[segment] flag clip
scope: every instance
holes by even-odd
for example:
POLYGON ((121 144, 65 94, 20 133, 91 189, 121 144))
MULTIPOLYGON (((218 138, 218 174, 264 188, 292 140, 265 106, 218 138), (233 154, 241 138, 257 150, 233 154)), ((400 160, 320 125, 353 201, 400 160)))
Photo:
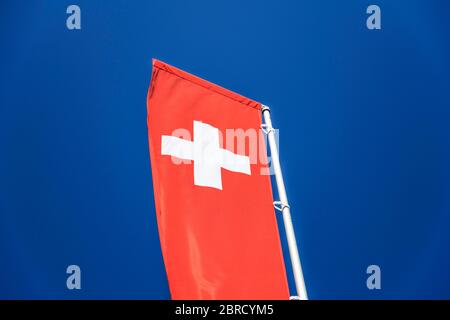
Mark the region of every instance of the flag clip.
POLYGON ((261 124, 261 128, 264 134, 268 135, 269 133, 274 131, 274 128, 272 127, 270 127, 266 124, 261 124))
POLYGON ((286 208, 290 208, 290 206, 289 205, 284 203, 280 201, 274 201, 273 204, 275 209, 281 212, 286 208))

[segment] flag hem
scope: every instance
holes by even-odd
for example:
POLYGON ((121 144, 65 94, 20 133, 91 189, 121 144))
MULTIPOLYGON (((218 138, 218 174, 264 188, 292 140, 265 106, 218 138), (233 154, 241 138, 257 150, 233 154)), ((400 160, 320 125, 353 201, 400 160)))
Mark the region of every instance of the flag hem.
POLYGON ((203 79, 179 69, 157 59, 152 59, 153 67, 167 72, 207 89, 213 91, 229 98, 233 100, 261 111, 262 107, 260 103, 229 90, 203 79))

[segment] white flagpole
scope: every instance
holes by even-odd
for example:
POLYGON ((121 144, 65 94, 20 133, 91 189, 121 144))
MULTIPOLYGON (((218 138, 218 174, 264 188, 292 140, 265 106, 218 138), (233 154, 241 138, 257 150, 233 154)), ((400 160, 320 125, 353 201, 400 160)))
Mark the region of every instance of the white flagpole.
POLYGON ((273 203, 276 209, 282 212, 285 230, 290 256, 295 282, 298 299, 303 300, 308 300, 306 288, 301 264, 294 230, 293 226, 286 192, 279 159, 279 155, 276 143, 274 129, 272 126, 269 107, 262 105, 262 113, 264 117, 264 121, 263 130, 267 133, 271 155, 271 159, 275 175, 278 192, 280 200, 273 203))

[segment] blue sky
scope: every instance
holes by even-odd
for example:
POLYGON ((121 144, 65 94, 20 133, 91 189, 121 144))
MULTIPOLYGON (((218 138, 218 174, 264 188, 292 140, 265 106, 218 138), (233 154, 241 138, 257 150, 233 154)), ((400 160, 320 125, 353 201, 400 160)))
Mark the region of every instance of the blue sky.
POLYGON ((311 299, 450 298, 450 159, 450 95, 449 5, 447 1, 236 1, 222 1, 6 1, 1 5, 0 36, 0 298, 140 298, 163 299, 170 298, 161 255, 154 211, 146 122, 146 95, 151 73, 152 56, 270 106, 274 125, 280 129, 280 153, 308 290, 311 299), (82 271, 82 291, 66 289, 66 266, 77 263, 82 271), (373 263, 381 267, 382 290, 366 289, 366 268, 373 263), (367 5, 379 4, 382 14, 382 30, 366 29, 367 5), (71 4, 80 5, 82 30, 66 29, 66 7, 71 4))

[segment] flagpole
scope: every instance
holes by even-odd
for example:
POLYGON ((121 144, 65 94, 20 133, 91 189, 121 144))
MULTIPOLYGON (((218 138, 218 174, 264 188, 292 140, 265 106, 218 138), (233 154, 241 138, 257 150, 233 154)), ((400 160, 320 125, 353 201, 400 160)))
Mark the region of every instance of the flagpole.
POLYGON ((299 254, 294 230, 293 226, 285 187, 280 164, 278 151, 275 138, 275 134, 270 115, 270 109, 268 106, 262 105, 262 112, 265 124, 262 127, 268 137, 269 145, 271 153, 271 159, 275 175, 277 188, 280 200, 274 202, 274 205, 277 210, 281 211, 283 218, 285 230, 290 256, 295 282, 297 294, 300 300, 308 300, 306 288, 299 254))

